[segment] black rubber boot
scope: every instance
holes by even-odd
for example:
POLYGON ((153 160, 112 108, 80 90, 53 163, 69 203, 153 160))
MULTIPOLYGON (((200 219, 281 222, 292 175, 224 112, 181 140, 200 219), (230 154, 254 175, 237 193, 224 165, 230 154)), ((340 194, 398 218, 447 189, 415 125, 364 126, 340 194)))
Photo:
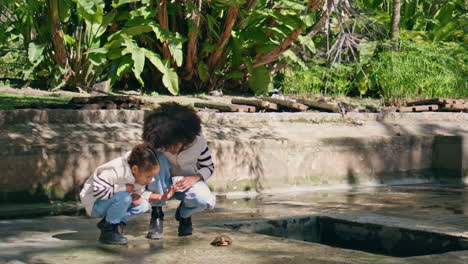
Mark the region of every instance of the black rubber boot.
POLYGON ((185 218, 180 217, 178 231, 178 236, 188 236, 192 235, 192 230, 193 232, 191 217, 185 218))
POLYGON ((162 210, 162 207, 152 207, 151 220, 150 219, 149 229, 146 237, 149 239, 154 239, 158 240, 159 239, 163 239, 163 228, 164 214, 162 210))
POLYGON ((180 209, 182 205, 182 202, 181 202, 176 210, 175 215, 175 219, 178 221, 180 221, 180 209))
POLYGON ((178 236, 188 236, 192 235, 193 229, 192 224, 191 217, 185 218, 181 217, 180 214, 180 209, 183 203, 182 201, 176 211, 175 216, 176 220, 179 221, 178 234, 178 236))
POLYGON ((102 243, 108 244, 119 245, 126 245, 128 242, 126 238, 119 232, 119 225, 121 224, 112 224, 106 221, 101 225, 101 233, 99 239, 102 243))
POLYGON ((97 223, 97 227, 101 230, 103 229, 106 222, 105 217, 101 219, 100 222, 97 223))

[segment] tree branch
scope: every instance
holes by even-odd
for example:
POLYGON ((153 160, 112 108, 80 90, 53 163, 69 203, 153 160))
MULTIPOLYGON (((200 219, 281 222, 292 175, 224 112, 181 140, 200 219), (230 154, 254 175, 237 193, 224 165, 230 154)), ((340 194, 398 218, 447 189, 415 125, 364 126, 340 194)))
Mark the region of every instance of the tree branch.
POLYGON ((302 34, 302 29, 295 29, 280 45, 273 50, 267 53, 263 54, 253 61, 252 65, 254 69, 255 68, 272 62, 278 59, 285 51, 289 49, 291 45, 298 36, 302 34))
POLYGON ((320 19, 320 20, 315 23, 311 30, 307 35, 308 37, 313 38, 317 33, 321 31, 329 18, 329 12, 325 12, 320 19))
POLYGON ((191 15, 191 22, 193 23, 192 27, 189 32, 188 37, 187 52, 187 56, 185 62, 185 73, 184 80, 191 80, 194 72, 193 66, 197 63, 197 49, 198 33, 200 20, 200 16, 202 4, 202 0, 198 0, 194 2, 196 6, 193 11, 191 15))
POLYGON ((51 22, 51 30, 52 40, 54 48, 55 54, 54 59, 57 64, 64 67, 69 71, 63 75, 63 77, 67 82, 70 76, 71 76, 72 72, 69 65, 66 51, 64 43, 64 39, 62 31, 60 27, 59 13, 58 6, 58 0, 49 0, 48 3, 50 20, 51 22))
POLYGON ((229 39, 231 35, 232 29, 237 18, 239 10, 239 7, 230 7, 228 11, 224 25, 224 29, 222 34, 221 35, 219 40, 216 45, 217 48, 215 52, 212 53, 208 60, 208 66, 212 69, 218 64, 222 54, 225 46, 228 42, 229 39))
MULTIPOLYGON (((160 0, 158 7, 158 16, 160 28, 163 30, 169 30, 168 16, 167 7, 167 0, 160 0)), ((170 41, 166 40, 162 42, 162 48, 161 53, 162 51, 163 58, 168 60, 172 63, 172 59, 169 48, 169 42, 170 41)))
MULTIPOLYGON (((290 33, 283 41, 280 45, 268 53, 262 54, 255 59, 252 64, 254 68, 270 63, 278 59, 283 53, 289 49, 294 41, 298 36, 302 34, 302 28, 297 28, 290 33)), ((316 12, 321 5, 323 1, 321 0, 309 0, 308 4, 309 12, 316 12)), ((312 30, 315 31, 314 36, 321 28, 317 26, 322 21, 323 17, 313 26, 312 30)), ((247 66, 243 65, 244 66, 240 68, 244 68, 247 66)))

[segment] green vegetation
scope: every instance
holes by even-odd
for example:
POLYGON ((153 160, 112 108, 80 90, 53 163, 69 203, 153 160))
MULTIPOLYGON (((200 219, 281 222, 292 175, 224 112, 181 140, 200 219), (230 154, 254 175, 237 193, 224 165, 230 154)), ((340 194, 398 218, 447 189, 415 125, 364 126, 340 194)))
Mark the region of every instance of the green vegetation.
POLYGON ((439 97, 468 98, 468 87, 466 87, 466 62, 468 59, 468 53, 466 53, 466 47, 456 43, 421 43, 417 44, 409 41, 401 42, 401 50, 397 53, 390 51, 384 51, 378 54, 377 58, 371 62, 369 69, 371 80, 370 90, 376 90, 385 101, 394 104, 398 104, 407 100, 420 97, 439 97))
POLYGON ((71 98, 69 97, 58 95, 46 95, 42 96, 26 95, 21 95, 10 93, 0 93, 0 109, 12 109, 18 106, 28 105, 42 103, 47 104, 52 103, 61 104, 65 104, 69 102, 71 98))
POLYGON ((5 33, 0 38, 0 45, 7 47, 13 42, 21 44, 20 50, 27 52, 28 58, 24 78, 31 76, 48 80, 51 90, 66 86, 88 89, 97 81, 110 79, 112 84, 124 83, 123 87, 133 86, 142 87, 148 92, 154 91, 161 92, 161 86, 172 94, 178 94, 182 91, 207 91, 227 87, 227 82, 234 87, 245 86, 257 94, 265 94, 270 86, 269 64, 276 62, 284 52, 288 50, 292 42, 299 37, 305 45, 314 45, 308 35, 322 16, 320 0, 292 0, 284 1, 254 0, 177 1, 157 0, 60 0, 36 0, 28 1, 0 0, 0 27, 5 33))
POLYGON ((22 79, 24 70, 24 66, 27 62, 25 55, 20 53, 16 50, 12 50, 4 53, 6 54, 3 56, 0 55, 0 79, 7 79, 0 82, 0 86, 4 85, 8 85, 10 84, 8 79, 22 79))
POLYGON ((362 96, 383 99, 384 103, 399 104, 411 99, 437 96, 467 98, 467 41, 466 28, 468 24, 466 0, 289 0, 285 1, 259 0, 168 1, 162 0, 36 0, 29 1, 0 0, 0 49, 0 78, 43 80, 52 90, 64 87, 87 90, 98 81, 110 80, 114 89, 139 89, 145 94, 158 94, 205 93, 217 89, 238 93, 266 94, 274 88, 281 88, 284 93, 307 95, 320 93, 331 96, 362 96))
POLYGON ((329 21, 330 30, 326 36, 319 34, 313 38, 315 45, 315 51, 304 49, 296 49, 295 57, 284 57, 287 63, 276 78, 276 86, 282 88, 283 92, 291 94, 324 94, 330 96, 369 96, 382 99, 385 104, 401 104, 408 100, 433 97, 468 98, 468 75, 466 67, 468 59, 468 50, 465 28, 468 23, 465 1, 459 0, 452 1, 444 0, 412 0, 402 1, 401 8, 400 33, 398 43, 394 44, 390 40, 391 22, 394 0, 350 0, 335 8, 344 14, 329 21))
POLYGON ((329 68, 325 65, 311 63, 305 69, 296 67, 292 71, 286 72, 285 76, 281 84, 284 88, 283 91, 288 94, 295 94, 308 95, 323 94, 333 96, 346 96, 350 94, 355 86, 353 86, 353 79, 357 69, 351 65, 335 65, 329 68))
POLYGON ((351 95, 370 96, 382 99, 386 104, 399 105, 412 99, 440 97, 463 98, 468 98, 467 76, 466 63, 468 59, 467 47, 464 43, 448 42, 427 42, 415 43, 411 41, 401 41, 399 52, 394 52, 387 43, 383 43, 365 65, 353 62, 339 65, 335 64, 331 68, 311 62, 306 69, 296 66, 291 70, 285 71, 285 76, 281 83, 285 93, 307 95, 324 94, 330 96, 347 96, 351 95))

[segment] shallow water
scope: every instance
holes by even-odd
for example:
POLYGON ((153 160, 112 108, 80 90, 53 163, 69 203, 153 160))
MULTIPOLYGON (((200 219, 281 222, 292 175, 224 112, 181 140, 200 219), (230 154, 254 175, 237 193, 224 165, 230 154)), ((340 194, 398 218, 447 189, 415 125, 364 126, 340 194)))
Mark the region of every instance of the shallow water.
MULTIPOLYGON (((126 246, 112 246, 100 244, 97 240, 99 232, 95 225, 99 219, 94 219, 83 216, 57 216, 22 219, 0 220, 0 262, 17 260, 26 263, 65 263, 69 264, 114 263, 173 263, 177 262, 206 263, 330 263, 420 263, 429 256, 399 258, 323 245, 246 232, 241 232, 219 227, 225 224, 242 223, 253 221, 274 221, 279 218, 309 216, 330 216, 347 221, 435 232, 442 234, 468 238, 468 187, 462 186, 424 185, 426 186, 390 186, 351 188, 335 188, 297 192, 287 192, 280 194, 268 194, 245 199, 220 199, 215 210, 197 215, 193 217, 195 231, 193 236, 182 238, 177 236, 177 223, 173 217, 178 203, 173 200, 165 210, 165 237, 163 241, 153 241, 145 238, 149 221, 149 215, 138 217, 128 223, 125 233, 130 243, 126 246), (225 232, 235 239, 232 246, 224 248, 213 247, 209 244, 215 236, 225 232)), ((431 256, 445 263, 465 263, 468 258, 468 250, 431 256)))

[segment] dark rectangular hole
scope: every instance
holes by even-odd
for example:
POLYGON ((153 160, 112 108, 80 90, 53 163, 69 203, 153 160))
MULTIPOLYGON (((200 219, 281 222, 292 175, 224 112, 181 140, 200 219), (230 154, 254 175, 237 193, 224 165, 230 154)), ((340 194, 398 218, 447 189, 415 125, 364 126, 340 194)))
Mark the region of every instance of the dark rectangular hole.
POLYGON ((330 246, 363 251, 377 254, 402 257, 418 256, 432 254, 438 254, 453 251, 464 250, 468 250, 468 240, 464 238, 438 233, 370 223, 363 223, 334 218, 327 216, 309 216, 305 217, 289 218, 271 220, 245 222, 233 224, 226 224, 223 226, 239 231, 250 232, 279 237, 324 244, 330 246))

